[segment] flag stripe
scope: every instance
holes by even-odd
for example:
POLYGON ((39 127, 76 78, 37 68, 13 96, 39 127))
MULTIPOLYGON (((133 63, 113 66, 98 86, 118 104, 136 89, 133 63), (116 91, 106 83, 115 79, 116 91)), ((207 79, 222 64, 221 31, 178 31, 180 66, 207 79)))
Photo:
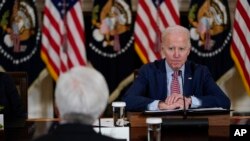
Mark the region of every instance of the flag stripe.
MULTIPOLYGON (((151 37, 150 38, 150 33, 148 29, 147 28, 147 27, 144 23, 141 17, 139 15, 137 18, 137 22, 136 20, 137 23, 136 24, 141 26, 139 27, 141 31, 142 31, 145 36, 145 38, 146 38, 150 48, 152 48, 154 45, 154 43, 151 37)), ((138 40, 140 38, 138 35, 138 40)))
MULTIPOLYGON (((241 17, 245 17, 241 19, 244 20, 245 23, 248 23, 250 20, 250 15, 246 12, 248 11, 249 13, 249 7, 246 6, 249 6, 249 2, 248 4, 247 2, 243 0, 241 3, 240 1, 236 10, 240 13, 241 17)), ((250 25, 248 24, 246 24, 248 29, 250 29, 250 25)))
MULTIPOLYGON (((244 3, 244 6, 242 6, 242 3, 239 3, 238 7, 240 8, 237 8, 235 13, 236 17, 239 17, 237 18, 242 20, 243 21, 237 20, 236 19, 235 24, 234 26, 239 35, 241 40, 244 40, 242 41, 243 43, 244 48, 245 47, 247 55, 248 53, 248 58, 250 58, 250 39, 246 37, 249 37, 244 35, 246 35, 250 33, 250 25, 248 24, 250 20, 249 15, 247 15, 247 7, 244 7, 250 4, 244 3), (245 30, 242 30, 243 29, 245 30)), ((249 7, 248 9, 250 10, 249 7)), ((244 2, 243 0, 242 2, 244 2)))
MULTIPOLYGON (((154 19, 155 15, 151 14, 152 13, 156 13, 156 9, 154 9, 149 5, 152 5, 152 3, 148 3, 151 1, 144 1, 143 3, 142 1, 141 10, 142 11, 139 15, 138 18, 139 18, 138 20, 142 21, 141 23, 144 23, 146 26, 146 28, 140 28, 144 30, 142 31, 148 31, 150 36, 149 35, 148 41, 149 39, 151 44, 151 40, 153 44, 155 42, 155 38, 157 30, 157 28, 156 19, 154 19)), ((152 47, 153 47, 150 43, 149 47, 152 47)), ((145 32, 143 33, 147 36, 148 36, 145 32)), ((140 25, 140 21, 139 23, 138 21, 138 25, 140 25)))
MULTIPOLYGON (((74 19, 74 23, 77 25, 74 27, 77 27, 77 29, 83 29, 84 31, 84 27, 82 27, 83 25, 83 21, 78 20, 81 19, 82 14, 81 16, 81 14, 77 14, 76 7, 75 9, 71 9, 70 14, 71 14, 70 18, 71 16, 73 21, 74 19)), ((79 33, 77 34, 80 35, 80 39, 82 40, 83 43, 85 41, 84 38, 85 40, 83 32, 80 30, 75 31, 79 33)), ((75 6, 79 6, 81 5, 77 5, 75 6)))
POLYGON ((179 9, 178 6, 178 1, 172 0, 166 0, 166 3, 161 4, 160 6, 160 10, 158 11, 161 18, 160 19, 161 21, 160 28, 162 30, 166 29, 164 28, 166 27, 174 25, 179 24, 179 12, 177 11, 175 11, 179 9))
POLYGON ((43 21, 49 22, 48 25, 49 23, 48 27, 49 25, 53 26, 53 28, 57 31, 54 33, 60 33, 59 24, 58 23, 54 18, 51 13, 46 6, 44 12, 46 16, 43 17, 47 19, 43 21))
MULTIPOLYGON (((55 36, 51 36, 51 35, 46 27, 44 27, 43 30, 43 35, 42 39, 43 37, 42 47, 42 51, 45 51, 46 46, 51 46, 55 47, 53 48, 46 49, 50 52, 47 52, 47 50, 45 54, 49 56, 46 58, 49 58, 49 63, 53 63, 53 65, 51 65, 54 69, 59 70, 57 69, 61 67, 58 65, 62 64, 61 68, 63 69, 61 70, 66 70, 66 69, 62 62, 59 64, 54 63, 53 59, 54 60, 60 61, 59 57, 57 56, 60 54, 60 50, 58 45, 56 43, 54 39, 56 38, 51 38, 55 36)), ((54 71, 59 73, 61 71, 54 71)))
POLYGON ((161 24, 162 23, 160 27, 161 27, 162 30, 163 28, 169 26, 170 24, 167 19, 168 17, 172 18, 171 17, 168 13, 168 12, 167 8, 165 4, 161 4, 164 5, 160 7, 162 8, 159 10, 159 15, 161 20, 161 24))
POLYGON ((171 23, 179 24, 179 15, 177 9, 178 9, 178 5, 176 4, 178 4, 176 0, 165 0, 165 3, 167 3, 163 5, 167 5, 167 6, 169 10, 168 10, 171 14, 170 18, 171 16, 173 18, 173 22, 171 23))
POLYGON ((179 23, 179 17, 178 2, 177 2, 173 0, 157 1, 162 3, 156 4, 154 0, 139 0, 138 4, 137 15, 135 25, 135 29, 134 33, 135 39, 135 49, 137 53, 143 62, 144 63, 152 62, 153 61, 157 59, 163 58, 160 51, 161 51, 160 46, 159 40, 161 37, 161 33, 167 26, 177 24, 179 23))
MULTIPOLYGON (((245 37, 246 34, 241 30, 243 29, 239 27, 239 23, 236 21, 234 24, 235 31, 234 29, 236 35, 237 34, 238 35, 240 40, 239 40, 241 43, 241 45, 245 51, 249 59, 250 57, 250 48, 248 47, 250 47, 248 43, 247 42, 246 35, 245 37)), ((237 42, 236 40, 235 42, 237 42)))
MULTIPOLYGON (((46 43, 46 44, 44 43, 46 42, 43 42, 43 46, 44 44, 46 45, 49 45, 53 46, 55 48, 51 48, 51 50, 54 50, 56 54, 59 54, 59 47, 55 40, 54 41, 53 35, 52 37, 49 31, 45 26, 43 29, 43 36, 44 36, 46 37, 42 37, 44 38, 47 37, 45 38, 49 41, 47 42, 46 43)), ((46 49, 46 46, 45 47, 46 49)))
POLYGON ((249 40, 250 32, 250 24, 249 26, 250 18, 250 12, 249 14, 250 9, 250 5, 249 1, 245 0, 238 0, 236 6, 235 19, 234 24, 233 37, 231 51, 232 58, 233 58, 242 78, 244 85, 248 94, 250 95, 250 47, 250 38, 249 40))
MULTIPOLYGON (((139 5, 139 7, 140 11, 144 11, 137 14, 137 19, 138 19, 135 24, 135 28, 136 26, 138 31, 135 34, 136 37, 134 38, 138 41, 140 41, 141 42, 137 44, 138 46, 138 51, 141 50, 140 52, 144 52, 145 54, 141 54, 146 57, 143 58, 148 58, 148 60, 150 56, 153 58, 157 58, 153 55, 148 55, 146 54, 152 54, 152 49, 154 45, 154 41, 152 40, 156 40, 153 38, 156 36, 155 33, 156 32, 153 27, 150 26, 152 25, 150 19, 146 13, 145 11, 149 11, 149 9, 143 9, 144 8, 139 5), (146 46, 149 48, 142 49, 140 45, 146 46), (143 17, 143 21, 142 19, 143 17), (146 51, 143 51, 144 50, 146 51)), ((145 61, 148 62, 148 61, 149 60, 145 61)), ((154 10, 153 8, 152 10, 154 10)))
MULTIPOLYGON (((149 45, 149 47, 147 53, 149 53, 149 50, 150 52, 153 51, 154 47, 154 42, 152 38, 152 36, 154 36, 156 35, 152 33, 155 33, 155 31, 151 32, 153 31, 149 32, 151 31, 149 30, 148 29, 141 18, 142 17, 138 17, 137 21, 140 26, 139 28, 140 28, 143 33, 139 35, 141 35, 143 34, 145 36, 145 40, 141 40, 146 43, 148 43, 144 45, 149 45), (151 38, 150 36, 151 34, 151 38)), ((160 56, 159 54, 155 54, 156 58, 160 57, 160 56)), ((141 38, 143 37, 139 37, 138 35, 137 39, 141 38)))
MULTIPOLYGON (((79 52, 78 48, 76 44, 76 40, 74 38, 72 34, 72 32, 69 32, 67 33, 69 45, 67 46, 69 47, 68 51, 71 50, 73 51, 69 54, 70 60, 74 61, 70 64, 80 65, 78 64, 82 64, 81 65, 85 64, 83 60, 83 59, 79 53, 79 52)), ((72 29, 68 29, 70 27, 67 27, 68 32, 69 31, 72 29)))
MULTIPOLYGON (((233 47, 236 49, 237 46, 241 46, 242 48, 239 49, 238 47, 237 51, 240 52, 237 54, 241 55, 239 57, 244 59, 244 62, 242 62, 246 64, 243 65, 242 63, 243 66, 246 65, 246 67, 249 62, 249 57, 246 55, 246 51, 243 44, 242 45, 242 40, 241 40, 239 35, 238 37, 238 32, 237 34, 236 30, 234 30, 234 36, 233 40, 232 45, 235 45, 233 47)), ((249 68, 248 66, 247 68, 249 68)), ((250 72, 250 69, 249 70, 250 72)))
MULTIPOLYGON (((246 65, 245 60, 244 58, 246 57, 242 56, 240 52, 238 52, 240 51, 235 48, 237 48, 235 44, 234 43, 233 41, 232 45, 234 53, 237 57, 238 62, 241 67, 241 69, 243 73, 244 76, 248 76, 249 70, 248 71, 246 67, 243 67, 246 65)), ((248 77, 243 78, 246 79, 247 83, 250 83, 250 78, 248 77)))
MULTIPOLYGON (((144 11, 149 19, 150 25, 151 25, 153 30, 156 30, 157 28, 157 26, 156 19, 155 19, 157 15, 155 14, 157 11, 157 10, 152 8, 152 4, 149 0, 145 1, 143 0, 142 4, 141 2, 142 8, 143 10, 144 8, 144 11)), ((143 16, 142 19, 144 18, 143 16)))
POLYGON ((237 46, 243 46, 241 41, 239 37, 238 35, 237 37, 237 33, 235 33, 234 38, 235 40, 238 39, 238 42, 233 41, 232 43, 234 51, 237 51, 237 53, 235 53, 237 56, 243 60, 245 60, 240 63, 240 65, 243 67, 245 67, 242 69, 246 69, 246 72, 250 72, 250 65, 247 64, 249 64, 249 60, 250 60, 246 54, 245 50, 243 48, 239 49, 238 50, 237 46), (246 67, 243 66, 248 66, 246 67))
MULTIPOLYGON (((143 46, 147 46, 149 45, 148 41, 149 43, 149 40, 143 32, 141 28, 142 27, 138 27, 137 31, 138 35, 136 36, 135 37, 136 41, 135 39, 136 42, 138 40, 137 44, 139 47, 139 48, 143 46), (140 45, 142 46, 139 46, 140 45)), ((145 54, 142 55, 146 55, 146 56, 149 60, 153 58, 157 58, 156 57, 150 47, 146 47, 148 48, 143 48, 140 50, 145 50, 145 54)))
POLYGON ((135 49, 137 53, 141 58, 142 62, 145 64, 147 62, 149 62, 149 59, 147 55, 146 56, 146 52, 144 48, 139 48, 139 46, 143 46, 141 44, 141 40, 137 39, 137 37, 135 37, 135 41, 136 41, 135 45, 135 49))
POLYGON ((61 73, 65 72, 71 68, 75 66, 86 65, 86 55, 84 29, 84 25, 82 12, 80 2, 79 0, 73 0, 64 2, 66 1, 58 0, 59 1, 46 0, 44 10, 44 17, 42 35, 42 45, 41 54, 42 58, 47 66, 53 79, 57 80, 57 78, 61 73))
POLYGON ((60 71, 56 68, 59 68, 55 66, 57 65, 52 61, 53 60, 49 57, 47 56, 49 56, 47 51, 43 45, 42 46, 42 54, 43 52, 45 57, 46 55, 46 60, 48 61, 46 61, 49 65, 50 63, 51 68, 53 68, 54 72, 57 74, 59 74, 60 71))
MULTIPOLYGON (((67 67, 67 61, 66 63, 65 58, 60 59, 60 45, 61 45, 63 40, 62 35, 63 34, 60 34, 63 30, 60 25, 62 24, 62 20, 60 19, 60 15, 57 11, 56 7, 49 1, 48 2, 48 7, 46 7, 44 8, 48 10, 46 11, 45 12, 44 21, 44 25, 47 25, 42 27, 44 28, 42 29, 47 29, 47 33, 43 35, 47 35, 47 38, 46 36, 42 36, 42 45, 45 41, 49 41, 44 39, 49 39, 50 42, 48 42, 42 46, 48 49, 48 54, 47 58, 50 58, 50 62, 47 62, 51 64, 52 60, 55 65, 51 65, 51 70, 52 69, 54 69, 61 70, 59 69, 60 67, 62 72, 63 72, 67 70, 66 65, 67 67), (56 52, 52 51, 55 50, 56 52), (52 68, 52 66, 53 66, 55 67, 52 68), (56 63, 57 62, 59 63, 56 63)), ((60 73, 60 71, 53 71, 60 73)), ((59 74, 55 75, 58 76, 59 74)), ((52 77, 55 78, 55 76, 52 77)), ((47 65, 49 64, 45 64, 47 65)))
MULTIPOLYGON (((75 26, 68 26, 68 28, 71 28, 71 33, 75 33, 73 34, 71 34, 74 40, 75 40, 76 48, 74 48, 76 56, 77 56, 80 65, 86 65, 86 62, 83 60, 86 60, 84 53, 85 55, 85 48, 77 48, 77 46, 83 46, 85 47, 83 43, 85 42, 84 30, 83 23, 82 21, 79 21, 81 14, 76 14, 78 13, 74 10, 76 9, 72 9, 70 13, 71 13, 71 16, 67 16, 69 17, 67 21, 70 23, 67 25, 75 24, 75 26), (71 21, 75 21, 73 23, 69 22, 71 21), (81 30, 76 30, 78 29, 83 29, 81 30)), ((77 61, 77 60, 75 61, 76 63, 77 61)))
MULTIPOLYGON (((43 34, 42 39, 43 37, 43 43, 42 41, 43 47, 44 47, 48 49, 49 51, 48 57, 51 58, 51 61, 55 59, 56 58, 58 62, 59 61, 60 61, 60 59, 56 57, 61 53, 60 52, 60 47, 59 47, 61 43, 61 38, 60 38, 61 36, 53 29, 57 29, 56 28, 52 28, 52 26, 51 27, 49 30, 48 28, 44 26, 43 29, 43 34), (53 46, 53 48, 47 48, 48 47, 50 46, 53 46)), ((55 66, 56 67, 60 68, 60 64, 63 72, 64 70, 65 72, 66 68, 65 65, 61 62, 60 62, 61 63, 55 66)), ((49 18, 45 17, 44 16, 45 20, 49 18)), ((47 25, 50 25, 48 22, 47 25)), ((52 25, 54 24, 50 24, 52 25)), ((52 66, 54 66, 53 64, 52 66)), ((54 69, 56 69, 55 67, 54 69)))

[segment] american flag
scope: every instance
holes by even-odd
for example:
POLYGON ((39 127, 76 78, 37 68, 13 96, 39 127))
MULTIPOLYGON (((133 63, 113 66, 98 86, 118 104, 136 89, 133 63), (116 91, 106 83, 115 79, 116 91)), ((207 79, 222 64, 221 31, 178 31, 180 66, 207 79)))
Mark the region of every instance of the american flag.
POLYGON ((79 0, 46 0, 45 4, 43 22, 42 35, 42 39, 41 56, 54 80, 56 80, 61 73, 65 72, 71 68, 75 66, 84 65, 86 64, 86 59, 84 27, 84 22, 80 2, 79 0))
POLYGON ((250 8, 250 0, 238 0, 236 6, 235 17, 233 29, 233 38, 231 50, 231 54, 234 61, 238 69, 241 76, 246 89, 249 95, 250 95, 250 47, 250 21, 250 12, 249 14, 250 8))
POLYGON ((144 64, 145 63, 151 62, 164 57, 161 54, 160 48, 160 44, 161 32, 167 27, 173 25, 179 24, 179 8, 178 1, 176 0, 139 0, 135 25, 135 31, 134 35, 135 39, 135 49, 144 64))

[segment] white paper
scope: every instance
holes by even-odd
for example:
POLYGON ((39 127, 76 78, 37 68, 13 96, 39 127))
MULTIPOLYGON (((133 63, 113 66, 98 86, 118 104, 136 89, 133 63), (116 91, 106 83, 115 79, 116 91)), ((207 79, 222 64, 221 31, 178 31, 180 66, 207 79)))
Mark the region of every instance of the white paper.
MULTIPOLYGON (((100 125, 103 127, 114 127, 113 118, 102 118, 100 119, 101 123, 100 125)), ((95 121, 93 125, 95 126, 99 126, 99 119, 96 121, 95 121)))
POLYGON ((115 127, 113 121, 114 123, 113 118, 102 118, 100 119, 101 123, 99 126, 99 118, 96 122, 95 121, 93 125, 98 127, 94 127, 94 129, 98 134, 99 130, 101 130, 101 134, 109 136, 114 138, 121 139, 127 139, 127 141, 129 141, 129 127, 115 127), (99 127, 100 126, 102 127, 99 127))
MULTIPOLYGON (((199 108, 191 109, 187 109, 187 112, 195 112, 210 111, 226 111, 229 109, 224 109, 220 107, 214 107, 212 108, 199 108)), ((184 110, 182 109, 176 109, 172 110, 152 110, 154 111, 150 110, 146 110, 145 113, 166 113, 179 112, 184 110)))
MULTIPOLYGON (((127 139, 125 140, 129 141, 130 137, 129 132, 129 127, 101 127, 101 134, 112 137, 118 139, 127 139)), ((95 127, 94 130, 98 133, 100 128, 99 127, 95 127)))
POLYGON ((224 109, 220 107, 215 107, 213 108, 202 108, 190 109, 187 110, 191 111, 225 111, 228 109, 224 109))

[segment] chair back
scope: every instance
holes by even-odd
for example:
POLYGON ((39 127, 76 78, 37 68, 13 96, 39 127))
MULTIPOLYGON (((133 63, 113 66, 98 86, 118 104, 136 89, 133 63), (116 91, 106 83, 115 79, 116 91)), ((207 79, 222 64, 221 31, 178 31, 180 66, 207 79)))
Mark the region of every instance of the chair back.
POLYGON ((135 80, 138 75, 138 71, 140 70, 136 69, 135 69, 133 73, 134 73, 134 78, 135 80))
POLYGON ((15 84, 19 94, 20 94, 21 98, 23 102, 26 113, 28 110, 27 98, 28 88, 28 76, 27 72, 23 72, 19 71, 21 72, 5 72, 8 74, 13 78, 15 84))

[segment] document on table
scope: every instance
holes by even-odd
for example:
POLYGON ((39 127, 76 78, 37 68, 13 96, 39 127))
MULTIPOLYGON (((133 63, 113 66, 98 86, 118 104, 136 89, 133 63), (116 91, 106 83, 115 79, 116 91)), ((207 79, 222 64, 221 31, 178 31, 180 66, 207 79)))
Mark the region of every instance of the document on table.
MULTIPOLYGON (((187 109, 186 111, 189 113, 194 113, 198 112, 196 113, 203 112, 208 112, 206 113, 213 112, 224 112, 229 111, 231 110, 220 108, 222 107, 214 107, 212 108, 201 108, 187 109)), ((185 110, 181 109, 175 109, 173 110, 147 110, 143 113, 147 113, 145 114, 150 113, 181 113, 185 110)))

